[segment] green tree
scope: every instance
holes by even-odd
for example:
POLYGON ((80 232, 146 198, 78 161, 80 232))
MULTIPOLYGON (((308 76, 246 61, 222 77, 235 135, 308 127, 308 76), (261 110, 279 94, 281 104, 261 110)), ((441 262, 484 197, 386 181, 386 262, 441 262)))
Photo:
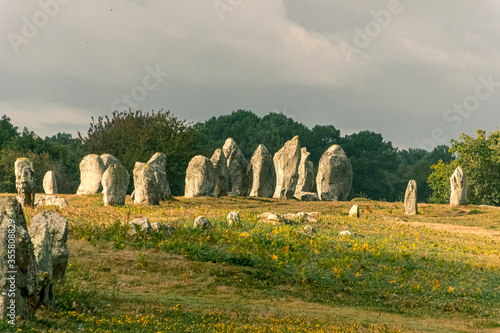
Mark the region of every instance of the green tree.
MULTIPOLYGON (((132 177, 135 162, 147 162, 155 152, 165 153, 168 159, 167 168, 167 174, 173 195, 182 195, 184 191, 185 172, 190 159, 199 153, 198 134, 195 128, 189 123, 184 120, 180 120, 172 115, 170 111, 146 112, 139 111, 133 112, 129 110, 128 112, 114 112, 111 118, 107 116, 93 119, 85 139, 79 134, 83 143, 84 151, 88 154, 92 153, 97 154, 109 153, 118 158, 127 169, 132 177)), ((133 188, 132 180, 129 191, 133 188)))
POLYGON ((342 138, 341 142, 341 146, 351 161, 353 172, 353 183, 351 196, 364 196, 376 200, 387 200, 392 201, 397 199, 397 190, 392 185, 390 175, 398 168, 397 148, 393 147, 392 142, 385 142, 381 134, 376 133, 369 131, 361 131, 361 132, 348 135, 342 138))
POLYGON ((0 150, 7 146, 12 139, 17 137, 20 135, 17 131, 18 128, 14 126, 11 122, 11 119, 5 115, 1 117, 0 124, 0 150))
POLYGON ((484 130, 478 130, 476 138, 462 133, 457 140, 452 140, 452 144, 449 152, 456 155, 456 160, 449 163, 448 164, 441 162, 433 166, 434 172, 430 176, 428 181, 434 192, 432 198, 432 202, 444 203, 449 201, 449 179, 455 168, 460 166, 465 170, 467 181, 467 186, 468 202, 475 204, 483 204, 500 205, 500 131, 491 132, 488 136, 484 130))

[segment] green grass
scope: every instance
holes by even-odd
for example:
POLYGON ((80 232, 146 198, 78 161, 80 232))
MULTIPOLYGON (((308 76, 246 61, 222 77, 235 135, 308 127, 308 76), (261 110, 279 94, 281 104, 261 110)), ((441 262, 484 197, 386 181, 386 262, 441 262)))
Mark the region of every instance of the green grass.
MULTIPOLYGON (((100 196, 77 198, 69 196, 71 209, 59 211, 70 220, 70 245, 71 255, 66 284, 58 287, 57 310, 39 310, 37 321, 23 322, 25 330, 51 328, 53 332, 118 330, 136 332, 177 331, 255 332, 395 332, 399 331, 466 332, 477 330, 496 330, 500 325, 500 233, 497 228, 500 214, 497 210, 475 206, 454 208, 442 205, 419 205, 420 215, 406 218, 402 204, 359 200, 362 218, 356 219, 345 216, 352 203, 302 202, 244 198, 216 198, 177 199, 155 207, 144 206, 102 207, 100 196), (312 238, 300 232, 304 225, 300 223, 275 226, 258 222, 256 216, 266 210, 282 214, 303 211, 321 211, 320 220, 312 225, 316 232, 312 238), (129 236, 127 222, 148 215, 151 221, 176 225, 176 230, 150 234, 140 232, 129 236), (207 216, 213 225, 211 229, 194 229, 191 224, 197 215, 207 216), (230 210, 240 210, 242 223, 229 228, 224 218, 230 210), (348 230, 357 235, 339 236, 341 230, 348 230)), ((28 220, 42 208, 26 211, 28 220)))

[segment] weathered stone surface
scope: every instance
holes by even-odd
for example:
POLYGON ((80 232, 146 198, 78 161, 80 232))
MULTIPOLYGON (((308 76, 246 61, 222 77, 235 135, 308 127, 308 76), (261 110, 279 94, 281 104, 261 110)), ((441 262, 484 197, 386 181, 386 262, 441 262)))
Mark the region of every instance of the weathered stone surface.
POLYGON ((38 267, 34 253, 33 245, 29 234, 27 230, 25 218, 20 204, 13 198, 0 198, 0 313, 0 318, 15 321, 16 316, 31 318, 39 302, 37 288, 38 290, 38 267), (12 301, 15 302, 15 310, 8 309, 12 301), (14 246, 15 250, 15 254, 9 251, 9 245, 14 246))
POLYGON ((405 210, 406 215, 415 215, 418 213, 417 200, 417 184, 415 180, 410 180, 407 187, 405 194, 404 204, 405 210))
POLYGON ((45 194, 57 194, 58 190, 57 183, 55 175, 53 171, 48 171, 45 175, 43 179, 43 186, 45 194))
POLYGON ((208 219, 202 216, 199 216, 195 219, 194 224, 194 228, 211 228, 212 226, 208 219))
POLYGON ((239 212, 235 211, 231 211, 228 215, 226 220, 229 226, 230 226, 234 224, 238 224, 241 220, 240 221, 240 216, 239 212))
POLYGON ((101 155, 100 154, 101 159, 103 162, 104 166, 104 170, 106 170, 112 165, 122 165, 120 161, 117 158, 110 154, 106 153, 101 155))
POLYGON ((100 156, 95 154, 90 154, 83 158, 80 164, 81 182, 79 187, 77 191, 77 195, 90 195, 99 193, 102 191, 102 187, 101 182, 102 176, 105 171, 105 167, 103 162, 100 156))
POLYGON ((16 187, 18 194, 21 198, 20 202, 23 207, 34 207, 35 201, 34 171, 33 164, 29 159, 25 158, 18 158, 15 163, 15 167, 16 187))
POLYGON ((286 222, 285 221, 285 220, 281 215, 270 212, 266 212, 261 214, 257 217, 259 221, 260 222, 269 223, 275 225, 286 222))
POLYGON ((305 201, 319 201, 319 198, 317 193, 309 192, 295 192, 294 194, 294 198, 298 200, 305 201))
POLYGON ((137 233, 137 228, 143 232, 147 233, 151 232, 152 228, 152 227, 148 218, 146 217, 144 218, 137 218, 135 219, 131 222, 129 222, 130 230, 129 229, 129 234, 133 235, 137 233))
POLYGON ((69 258, 69 250, 67 244, 66 245, 68 234, 68 222, 65 218, 58 214, 50 211, 45 211, 33 217, 29 229, 30 234, 33 238, 35 244, 38 244, 38 238, 45 233, 46 229, 51 236, 52 260, 52 277, 55 282, 64 278, 69 258))
POLYGON ((247 161, 235 142, 232 138, 228 138, 225 143, 222 149, 223 152, 227 161, 227 167, 229 179, 231 186, 228 196, 247 196, 250 192, 252 184, 252 172, 250 163, 247 161))
POLYGON ((104 173, 102 179, 102 183, 104 196, 103 198, 105 206, 109 206, 124 205, 129 184, 130 178, 129 174, 125 167, 116 164, 112 164, 104 173))
POLYGON ((162 199, 168 198, 171 194, 169 183, 167 179, 166 168, 167 158, 165 154, 161 153, 155 153, 147 163, 136 162, 133 172, 134 178, 134 191, 132 195, 132 198, 136 204, 141 204, 158 205, 162 199))
POLYGON ((190 162, 186 171, 185 188, 185 197, 212 196, 215 183, 215 171, 212 162, 207 158, 203 156, 199 155, 193 158, 190 162))
POLYGON ((273 158, 266 147, 262 144, 260 144, 252 156, 250 164, 252 168, 253 182, 250 196, 255 197, 271 198, 274 193, 276 185, 276 175, 273 158))
POLYGON ((157 232, 165 231, 169 231, 171 232, 175 231, 176 227, 164 223, 158 222, 154 222, 156 223, 151 223, 151 230, 157 232))
POLYGON ((289 213, 291 214, 286 214, 283 216, 285 220, 297 222, 317 223, 317 218, 319 218, 319 213, 314 213, 300 212, 295 214, 289 213))
POLYGON ((167 157, 165 154, 156 152, 147 163, 155 171, 155 175, 157 183, 158 191, 158 195, 161 200, 165 199, 171 196, 171 192, 169 184, 167 177, 166 169, 167 163, 167 157))
POLYGON ((313 163, 309 160, 310 154, 304 146, 301 150, 301 157, 298 169, 299 178, 298 179, 296 188, 294 193, 307 192, 315 192, 316 187, 314 169, 313 163))
POLYGON ((221 149, 217 149, 211 157, 211 161, 213 165, 215 173, 215 184, 213 194, 213 196, 218 197, 225 196, 229 193, 231 189, 231 185, 227 167, 227 161, 225 156, 221 149))
POLYGON ((134 189, 133 197, 134 203, 137 204, 158 205, 160 201, 158 190, 156 174, 153 168, 151 168, 148 164, 144 163, 136 162, 133 172, 135 191, 134 189))
POLYGON ((40 230, 33 230, 37 228, 30 226, 29 231, 31 239, 33 244, 35 257, 38 265, 39 273, 39 287, 38 285, 40 303, 45 306, 52 308, 55 306, 55 299, 53 289, 54 282, 53 279, 53 269, 52 246, 52 240, 48 229, 44 228, 40 228, 40 230))
POLYGON ((465 171, 459 166, 456 169, 450 178, 450 205, 452 206, 467 205, 467 184, 465 171))
POLYGON ((43 205, 48 206, 56 206, 60 208, 68 208, 69 206, 68 202, 65 198, 61 198, 54 195, 37 195, 36 198, 35 202, 35 206, 43 205))
POLYGON ((359 205, 353 205, 350 210, 349 215, 349 217, 353 217, 358 218, 360 217, 359 205))
POLYGON ((275 154, 273 159, 276 175, 276 186, 273 198, 282 199, 290 199, 294 196, 299 176, 298 170, 301 157, 301 151, 299 137, 295 136, 294 138, 285 143, 285 145, 275 154))
POLYGON ((318 172, 316 179, 317 188, 319 200, 330 201, 343 201, 347 200, 351 190, 353 173, 350 161, 342 149, 339 145, 333 145, 326 150, 319 161, 318 172))

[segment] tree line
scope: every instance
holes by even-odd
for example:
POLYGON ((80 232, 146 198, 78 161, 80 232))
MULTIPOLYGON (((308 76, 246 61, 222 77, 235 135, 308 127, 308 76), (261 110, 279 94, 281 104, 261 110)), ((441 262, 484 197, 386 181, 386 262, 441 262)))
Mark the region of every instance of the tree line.
POLYGON ((431 152, 421 149, 400 150, 380 134, 367 130, 345 136, 333 125, 317 125, 310 128, 281 113, 270 113, 261 117, 249 110, 239 110, 198 123, 191 123, 176 117, 169 111, 160 110, 156 112, 129 111, 125 112, 115 112, 110 116, 92 118, 87 133, 74 138, 71 134, 59 133, 43 139, 25 127, 21 132, 6 115, 0 121, 0 192, 15 192, 14 162, 19 157, 28 157, 34 162, 38 192, 43 192, 41 181, 46 171, 55 170, 61 193, 75 193, 79 183, 79 163, 86 154, 97 154, 110 153, 120 160, 131 175, 135 161, 145 162, 156 152, 164 152, 168 158, 167 172, 173 195, 183 195, 185 172, 191 158, 199 154, 210 157, 216 149, 221 148, 227 138, 232 137, 248 160, 261 142, 273 154, 295 135, 299 135, 301 143, 311 154, 310 158, 316 167, 323 152, 333 144, 340 144, 351 161, 354 175, 351 197, 363 197, 375 200, 402 201, 408 180, 417 180, 419 202, 443 203, 449 199, 449 177, 459 163, 467 173, 472 202, 500 204, 500 174, 498 170, 500 155, 498 132, 489 135, 479 130, 477 139, 463 135, 449 146, 438 146, 431 152))

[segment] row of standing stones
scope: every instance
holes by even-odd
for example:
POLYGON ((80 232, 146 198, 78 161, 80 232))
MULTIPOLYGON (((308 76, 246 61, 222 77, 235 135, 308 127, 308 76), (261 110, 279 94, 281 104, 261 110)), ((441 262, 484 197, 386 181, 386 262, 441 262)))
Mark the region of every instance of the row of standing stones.
POLYGON ((267 198, 288 199, 295 198, 299 200, 314 201, 318 200, 333 201, 346 201, 351 191, 353 174, 350 160, 339 145, 333 145, 325 151, 319 162, 318 172, 315 177, 313 163, 309 160, 310 154, 305 147, 301 147, 299 137, 295 136, 284 145, 273 157, 263 144, 259 145, 249 163, 232 138, 227 139, 222 149, 217 149, 210 159, 200 155, 194 157, 190 162, 186 171, 185 186, 185 197, 212 196, 246 196, 267 198))
POLYGON ((0 319, 7 318, 10 323, 15 323, 16 318, 32 318, 36 309, 42 305, 51 308, 55 307, 55 299, 53 289, 55 284, 64 280, 66 268, 68 264, 69 252, 66 242, 68 235, 68 221, 57 213, 45 211, 33 217, 29 227, 27 225, 23 210, 18 200, 11 197, 0 198, 0 319))
MULTIPOLYGON (((264 145, 259 145, 249 163, 232 138, 227 139, 222 149, 217 149, 209 160, 206 156, 195 156, 190 162, 186 171, 185 186, 185 197, 214 196, 245 196, 284 199, 339 201, 346 201, 351 190, 353 174, 350 160, 339 145, 333 145, 325 151, 319 162, 317 175, 315 177, 313 164, 309 159, 310 154, 305 147, 301 147, 298 135, 290 140, 272 157, 264 145)), ((81 182, 76 195, 89 195, 103 192, 105 205, 124 205, 130 178, 128 172, 118 159, 109 154, 98 155, 91 154, 84 157, 80 164, 81 182)), ((157 153, 146 163, 137 162, 133 169, 134 191, 131 196, 135 204, 145 204, 156 205, 171 194, 166 172, 167 158, 164 153, 157 153)), ((46 197, 35 201, 33 164, 27 159, 21 158, 15 162, 16 184, 20 202, 25 206, 33 206, 37 203, 42 204, 55 204, 63 207, 68 205, 64 199, 46 197)), ((465 171, 459 166, 450 178, 450 202, 451 206, 466 204, 467 200, 465 171)), ((407 215, 417 214, 417 183, 410 179, 405 195, 405 210, 407 215)), ((57 184, 53 171, 48 171, 42 183, 47 194, 57 193, 57 184)))

